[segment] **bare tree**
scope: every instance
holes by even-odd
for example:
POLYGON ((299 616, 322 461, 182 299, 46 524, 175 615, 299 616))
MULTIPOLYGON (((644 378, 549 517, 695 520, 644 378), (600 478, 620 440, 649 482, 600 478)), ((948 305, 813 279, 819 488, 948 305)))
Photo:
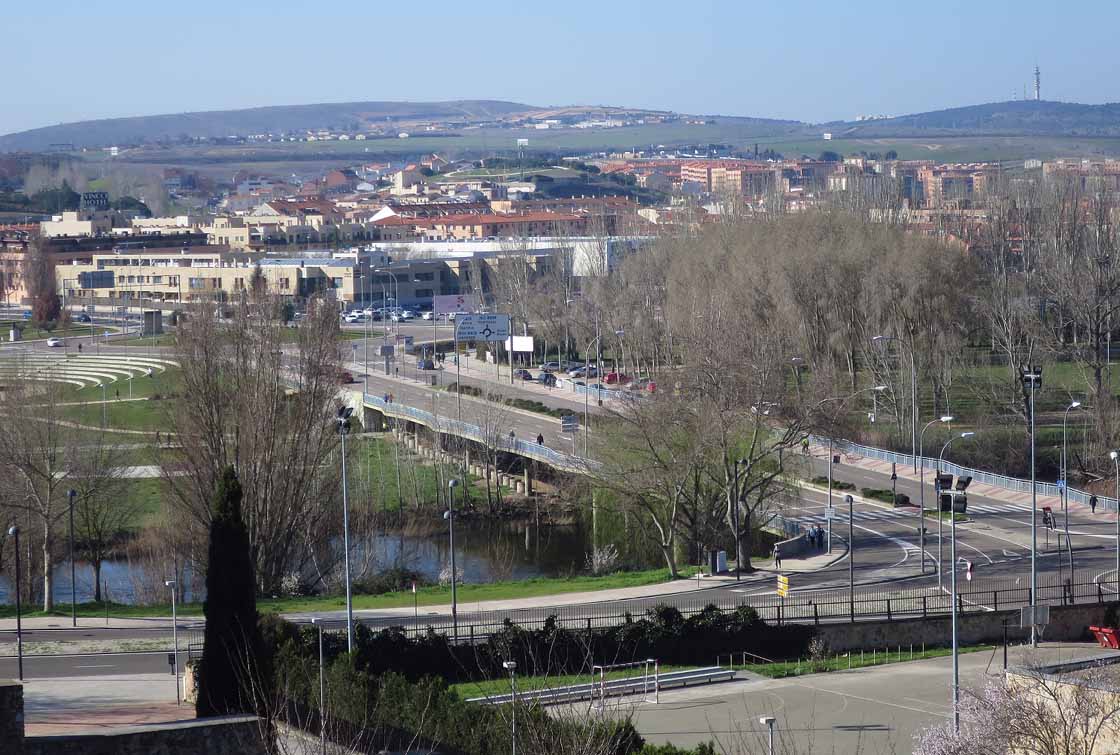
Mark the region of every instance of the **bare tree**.
POLYGON ((187 513, 195 538, 194 561, 202 564, 200 550, 210 518, 210 505, 221 469, 231 464, 237 469, 244 488, 243 508, 261 591, 274 592, 286 574, 300 571, 315 558, 308 535, 317 547, 329 547, 326 525, 338 490, 337 465, 327 463, 338 443, 334 417, 338 403, 339 359, 336 311, 325 302, 314 301, 292 347, 286 347, 278 297, 244 294, 229 323, 218 321, 211 303, 195 307, 177 335, 178 360, 182 366, 182 387, 169 421, 183 449, 179 467, 165 469, 164 477, 172 492, 172 503, 187 513))

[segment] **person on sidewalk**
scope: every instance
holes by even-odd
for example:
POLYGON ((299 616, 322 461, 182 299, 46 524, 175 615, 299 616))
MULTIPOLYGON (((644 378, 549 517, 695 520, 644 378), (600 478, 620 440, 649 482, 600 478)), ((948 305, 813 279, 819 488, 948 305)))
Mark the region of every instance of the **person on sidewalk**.
POLYGON ((809 439, 807 436, 802 439, 801 444, 803 454, 808 455, 809 453, 809 439))
POLYGON ((539 433, 536 440, 537 440, 538 445, 544 445, 544 438, 543 434, 539 433))
POLYGON ((773 555, 774 561, 774 568, 779 569, 781 568, 781 555, 780 546, 776 544, 774 547, 773 555))

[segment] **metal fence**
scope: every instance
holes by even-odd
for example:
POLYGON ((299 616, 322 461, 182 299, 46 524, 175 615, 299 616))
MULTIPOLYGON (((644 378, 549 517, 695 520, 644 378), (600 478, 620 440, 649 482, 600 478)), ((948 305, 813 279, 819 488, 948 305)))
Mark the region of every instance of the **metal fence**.
MULTIPOLYGON (((555 626, 575 631, 614 626, 642 618, 649 609, 662 604, 673 605, 687 618, 712 605, 726 612, 750 605, 768 623, 778 625, 787 623, 812 624, 859 621, 896 620, 944 616, 950 613, 952 602, 946 578, 944 589, 935 586, 903 589, 877 588, 857 588, 852 594, 842 588, 814 591, 795 591, 784 599, 776 595, 744 596, 722 592, 711 597, 700 594, 681 601, 676 595, 566 607, 511 611, 499 614, 460 612, 456 636, 460 642, 478 642, 505 628, 507 621, 524 629, 539 629, 551 621, 555 626)), ((958 577, 958 610, 963 613, 988 612, 1017 609, 1030 604, 1030 587, 1013 578, 966 581, 961 573, 958 577)), ((1057 574, 1039 574, 1037 604, 1067 605, 1103 602, 1116 599, 1116 583, 1095 581, 1091 572, 1077 572, 1073 580, 1061 580, 1057 574)), ((448 615, 404 621, 400 619, 366 621, 374 628, 400 626, 407 635, 419 636, 431 631, 453 635, 456 631, 448 615)), ((794 574, 791 579, 795 586, 797 578, 794 574)))
MULTIPOLYGON (((974 482, 1023 493, 1031 493, 1032 485, 1030 480, 1012 477, 966 467, 947 461, 941 461, 941 470, 956 475, 972 476, 974 482)), ((901 466, 915 466, 915 459, 913 455, 858 444, 851 441, 832 439, 832 445, 836 452, 896 463, 901 466)), ((1048 496, 1060 496, 1061 492, 1057 483, 1035 482, 1037 494, 1048 496)), ((1068 501, 1088 505, 1092 494, 1071 487, 1068 492, 1068 501)), ((1099 495, 1097 505, 1102 509, 1115 511, 1117 507, 1116 499, 1099 495)), ((923 469, 937 471, 939 459, 921 456, 917 459, 923 469)), ((820 445, 829 446, 829 438, 810 435, 811 441, 820 445)))
POLYGON ((438 415, 397 402, 388 402, 382 397, 366 393, 363 402, 390 417, 407 419, 426 426, 437 432, 459 436, 500 450, 530 458, 569 472, 586 473, 597 467, 596 463, 579 456, 565 453, 535 442, 523 440, 497 433, 487 433, 480 426, 438 415))

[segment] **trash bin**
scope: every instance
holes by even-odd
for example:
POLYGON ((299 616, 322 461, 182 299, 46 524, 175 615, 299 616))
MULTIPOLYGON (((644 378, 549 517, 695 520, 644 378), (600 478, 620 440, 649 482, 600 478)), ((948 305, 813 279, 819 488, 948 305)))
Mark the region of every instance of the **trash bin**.
POLYGON ((713 551, 708 553, 709 559, 709 574, 713 575, 719 573, 718 564, 718 553, 713 551))

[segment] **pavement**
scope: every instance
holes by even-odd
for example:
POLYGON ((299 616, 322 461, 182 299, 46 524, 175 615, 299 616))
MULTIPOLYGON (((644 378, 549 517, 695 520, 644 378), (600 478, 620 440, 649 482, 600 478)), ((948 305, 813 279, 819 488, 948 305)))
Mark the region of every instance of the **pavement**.
MULTIPOLYGON (((632 715, 635 728, 651 743, 691 747, 714 739, 717 752, 766 752, 765 727, 758 722, 761 716, 775 716, 775 752, 827 752, 839 755, 913 752, 914 735, 929 726, 944 723, 951 715, 951 657, 773 680, 740 672, 745 678, 731 682, 661 692, 659 703, 648 703, 632 697, 615 702, 606 715, 632 715)), ((1025 645, 1009 649, 1009 665, 1028 665, 1101 655, 1103 651, 1094 643, 1042 644, 1036 651, 1025 645)), ((960 655, 961 693, 978 688, 1002 675, 1002 649, 960 655)))
POLYGON ((194 719, 194 707, 190 704, 176 704, 174 678, 170 673, 133 673, 102 676, 94 678, 88 676, 29 679, 24 682, 25 726, 26 735, 36 736, 82 732, 93 732, 126 726, 194 719))

